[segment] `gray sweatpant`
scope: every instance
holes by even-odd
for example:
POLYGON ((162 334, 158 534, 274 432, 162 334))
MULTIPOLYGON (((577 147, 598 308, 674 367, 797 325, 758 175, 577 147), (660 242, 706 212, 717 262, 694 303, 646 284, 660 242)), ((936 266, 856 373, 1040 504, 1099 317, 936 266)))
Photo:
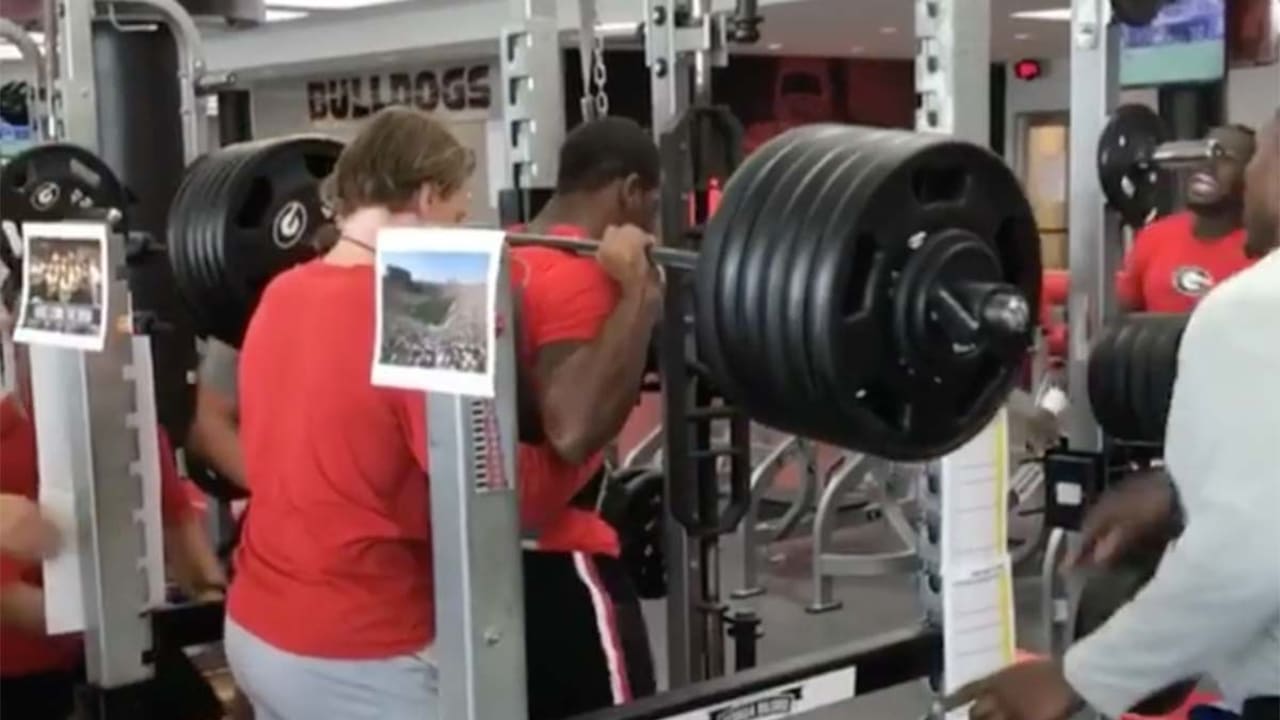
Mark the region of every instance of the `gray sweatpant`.
POLYGON ((254 707, 255 720, 439 720, 437 670, 427 651, 387 659, 365 660, 335 660, 300 656, 280 650, 262 640, 228 618, 225 625, 225 651, 237 685, 254 707))

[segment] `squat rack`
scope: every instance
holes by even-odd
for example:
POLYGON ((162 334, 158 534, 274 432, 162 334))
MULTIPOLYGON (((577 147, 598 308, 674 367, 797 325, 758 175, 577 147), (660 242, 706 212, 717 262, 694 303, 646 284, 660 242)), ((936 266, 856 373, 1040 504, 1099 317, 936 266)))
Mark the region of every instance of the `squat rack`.
MULTIPOLYGON (((1094 336, 1117 312, 1114 282, 1125 243, 1120 218, 1101 201, 1097 180, 1097 142, 1118 102, 1122 26, 1112 21, 1111 0, 1072 0, 1069 127, 1068 263, 1071 280, 1068 299, 1067 387, 1073 401, 1064 416, 1068 449, 1098 456, 1104 449, 1104 437, 1088 403, 1088 353, 1094 336)), ((1074 531, 1090 497, 1100 488, 1092 486, 1097 479, 1082 482, 1078 475, 1058 476, 1051 463, 1046 469, 1046 512, 1053 511, 1059 497, 1080 497, 1083 502, 1063 504, 1074 522, 1060 523, 1050 531, 1041 573, 1044 636, 1052 653, 1061 656, 1070 645, 1077 587, 1057 571, 1066 555, 1079 540, 1074 531), (1072 492, 1060 493, 1058 485, 1073 485, 1072 492)))

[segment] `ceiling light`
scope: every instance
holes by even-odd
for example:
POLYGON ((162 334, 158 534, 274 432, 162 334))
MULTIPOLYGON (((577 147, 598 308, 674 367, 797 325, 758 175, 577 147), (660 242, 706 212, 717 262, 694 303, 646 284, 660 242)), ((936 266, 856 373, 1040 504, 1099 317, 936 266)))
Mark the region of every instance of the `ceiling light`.
POLYGON ((341 10, 388 4, 393 2, 397 2, 401 0, 268 0, 267 5, 271 8, 276 8, 302 10, 341 10))
POLYGON ((609 36, 639 36, 640 32, 640 24, 636 22, 611 22, 598 24, 595 29, 596 35, 609 36))
POLYGON ((851 53, 856 54, 860 54, 866 51, 863 46, 853 46, 850 50, 851 53))
POLYGON ((784 46, 780 43, 770 43, 766 46, 768 50, 775 51, 781 50, 784 46))
POLYGON ((1017 33, 1013 36, 1016 40, 1023 41, 1031 39, 1032 35, 1029 33, 1017 33))
POLYGON ((293 20, 305 17, 309 14, 303 11, 272 8, 265 9, 265 22, 276 22, 293 20))
POLYGON ((1071 20, 1071 7, 1062 7, 1037 10, 1018 11, 1011 14, 1011 18, 1023 20, 1036 20, 1045 21, 1068 22, 1071 20))
POLYGON ((880 28, 880 33, 886 35, 892 35, 897 34, 899 28, 892 26, 885 26, 880 28))

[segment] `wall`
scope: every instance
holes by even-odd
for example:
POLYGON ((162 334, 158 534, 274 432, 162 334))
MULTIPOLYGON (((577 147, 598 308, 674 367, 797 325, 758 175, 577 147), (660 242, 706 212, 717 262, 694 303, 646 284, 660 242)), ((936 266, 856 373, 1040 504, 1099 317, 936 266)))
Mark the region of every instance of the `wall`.
MULTIPOLYGON (((1029 114, 1068 112, 1070 93, 1070 62, 1068 57, 1044 60, 1044 75, 1032 81, 1024 81, 1014 77, 1011 63, 1007 68, 1006 125, 1005 156, 1014 167, 1020 167, 1020 159, 1017 155, 1017 144, 1023 133, 1018 120, 1029 114)), ((1144 103, 1154 108, 1157 106, 1157 92, 1153 89, 1130 89, 1121 91, 1120 103, 1144 103)))
POLYGON ((1280 104, 1280 65, 1265 66, 1234 69, 1231 73, 1227 89, 1228 118, 1233 122, 1243 123, 1256 127, 1260 126, 1273 116, 1280 104))
MULTIPOLYGON (((1230 69, 1227 81, 1227 116, 1229 121, 1259 125, 1280 105, 1280 63, 1265 66, 1230 69)), ((1010 76, 1007 97, 1007 120, 1011 129, 1015 127, 1014 122, 1021 114, 1045 112, 1066 112, 1069 106, 1070 78, 1069 61, 1066 57, 1047 61, 1047 72, 1039 79, 1029 82, 1022 81, 1010 76)), ((1156 106, 1156 93, 1154 89, 1124 90, 1121 95, 1121 103, 1138 102, 1156 106)), ((1017 133, 1010 133, 1006 144, 1007 156, 1013 158, 1017 133)))
POLYGON ((491 163, 490 140, 500 112, 495 94, 498 74, 496 64, 487 60, 403 67, 369 66, 319 75, 260 81, 250 86, 253 138, 258 139, 303 132, 318 132, 347 141, 353 137, 365 117, 387 105, 404 104, 427 110, 450 125, 452 131, 476 156, 476 169, 472 184, 472 219, 477 222, 497 222, 496 202, 490 190, 491 163))

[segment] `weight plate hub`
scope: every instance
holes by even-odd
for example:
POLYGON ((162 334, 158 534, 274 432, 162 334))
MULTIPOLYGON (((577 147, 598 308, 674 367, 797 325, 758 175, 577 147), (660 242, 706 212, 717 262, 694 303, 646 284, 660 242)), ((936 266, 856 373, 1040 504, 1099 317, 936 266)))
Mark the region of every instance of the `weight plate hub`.
POLYGON ((171 255, 184 295, 196 311, 203 333, 238 347, 256 304, 267 283, 280 272, 317 254, 307 238, 325 219, 318 186, 332 169, 343 146, 338 141, 315 135, 302 135, 228 146, 201 159, 189 168, 169 213, 170 244, 178 250, 171 255))
POLYGON ((1100 186, 1110 206, 1117 211, 1130 227, 1141 228, 1155 216, 1165 181, 1163 174, 1150 163, 1158 146, 1165 140, 1167 133, 1163 122, 1154 110, 1144 105, 1132 104, 1120 106, 1111 117, 1099 139, 1097 160, 1100 186))

